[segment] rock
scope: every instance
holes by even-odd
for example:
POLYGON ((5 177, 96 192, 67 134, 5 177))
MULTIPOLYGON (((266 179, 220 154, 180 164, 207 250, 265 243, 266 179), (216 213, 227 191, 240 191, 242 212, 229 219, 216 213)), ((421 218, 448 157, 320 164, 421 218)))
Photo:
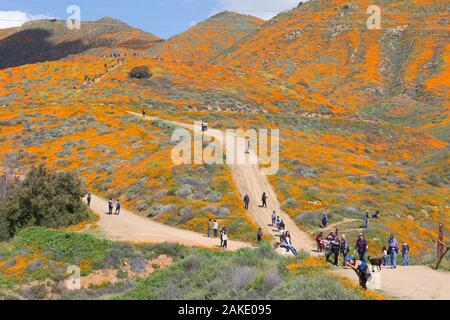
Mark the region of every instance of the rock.
POLYGON ((180 197, 186 198, 187 197, 191 195, 192 195, 193 191, 192 186, 187 184, 185 184, 178 190, 177 190, 175 194, 180 197))
POLYGON ((218 209, 217 215, 221 218, 225 218, 229 216, 230 212, 230 207, 227 205, 223 206, 218 209))

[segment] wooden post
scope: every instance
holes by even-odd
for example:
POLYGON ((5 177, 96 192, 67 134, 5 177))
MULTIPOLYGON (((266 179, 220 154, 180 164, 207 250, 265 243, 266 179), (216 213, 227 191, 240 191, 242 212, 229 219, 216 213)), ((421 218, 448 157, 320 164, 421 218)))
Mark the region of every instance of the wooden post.
POLYGON ((439 225, 438 237, 437 246, 437 259, 439 259, 440 258, 442 254, 444 249, 443 245, 444 241, 443 236, 443 225, 441 222, 439 225))
POLYGON ((450 248, 449 246, 445 244, 443 240, 444 240, 443 224, 441 222, 439 225, 439 233, 437 243, 437 260, 436 265, 434 268, 437 270, 445 255, 446 255, 450 248))

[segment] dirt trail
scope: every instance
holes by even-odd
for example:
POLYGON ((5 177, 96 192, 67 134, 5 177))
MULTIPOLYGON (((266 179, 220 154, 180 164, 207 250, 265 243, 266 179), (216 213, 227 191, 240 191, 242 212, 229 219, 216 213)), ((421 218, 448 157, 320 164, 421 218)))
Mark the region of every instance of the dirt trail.
MULTIPOLYGON (((450 272, 434 270, 426 266, 414 266, 404 267, 400 266, 395 269, 391 269, 383 268, 381 274, 381 292, 396 299, 409 300, 450 300, 450 272)), ((353 280, 357 283, 358 279, 354 271, 349 269, 341 269, 335 271, 335 273, 353 280)))
MULTIPOLYGON (((267 234, 276 235, 276 231, 270 226, 272 210, 276 212, 284 222, 287 230, 291 233, 292 243, 299 250, 304 250, 313 255, 318 255, 315 251, 316 247, 315 243, 307 232, 301 230, 295 223, 290 216, 282 211, 280 203, 275 192, 269 182, 266 176, 261 174, 256 153, 252 150, 247 157, 247 164, 242 164, 230 165, 234 181, 241 195, 241 200, 247 192, 251 200, 248 213, 259 227, 267 234), (260 208, 262 192, 266 192, 268 197, 267 204, 267 208, 260 208)), ((142 120, 152 121, 158 120, 191 130, 201 132, 201 127, 179 122, 165 120, 155 117, 147 117, 142 120)), ((209 129, 205 134, 215 138, 222 143, 224 143, 223 135, 220 130, 213 129, 209 129)), ((127 112, 131 114, 142 118, 142 115, 134 112, 127 112)), ((282 248, 278 250, 284 251, 282 248)))
MULTIPOLYGON (((220 240, 217 238, 209 238, 204 235, 194 232, 180 229, 169 226, 135 214, 128 210, 122 207, 120 215, 107 215, 108 201, 92 194, 91 209, 101 217, 96 224, 101 234, 108 239, 112 240, 132 242, 139 242, 160 243, 164 242, 179 243, 188 246, 195 246, 213 248, 219 249, 220 240)), ((251 247, 251 245, 243 242, 235 241, 229 241, 228 246, 228 250, 236 250, 251 247)))

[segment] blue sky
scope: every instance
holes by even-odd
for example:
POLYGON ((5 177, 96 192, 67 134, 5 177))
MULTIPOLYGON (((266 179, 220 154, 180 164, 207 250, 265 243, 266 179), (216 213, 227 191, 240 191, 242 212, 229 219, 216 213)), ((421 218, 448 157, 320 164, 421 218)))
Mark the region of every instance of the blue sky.
POLYGON ((78 5, 81 9, 81 17, 83 21, 97 20, 102 17, 108 16, 119 19, 141 29, 155 34, 165 38, 184 31, 196 23, 204 20, 216 13, 224 10, 228 10, 257 16, 268 19, 280 12, 295 7, 300 0, 12 0, 0 0, 0 28, 5 28, 21 21, 49 17, 64 19, 68 17, 66 10, 69 5, 78 5))

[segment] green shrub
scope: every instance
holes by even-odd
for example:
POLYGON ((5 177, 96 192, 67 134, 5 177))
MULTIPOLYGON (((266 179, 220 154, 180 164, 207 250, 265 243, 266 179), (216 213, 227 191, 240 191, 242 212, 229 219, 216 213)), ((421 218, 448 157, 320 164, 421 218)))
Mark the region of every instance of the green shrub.
POLYGON ((88 218, 88 211, 81 199, 84 194, 81 181, 75 174, 64 172, 51 172, 42 165, 36 168, 33 168, 23 181, 16 182, 11 192, 1 204, 0 209, 0 221, 2 226, 0 229, 0 239, 6 240, 12 237, 20 229, 31 226, 62 227, 76 224, 88 218))
POLYGON ((129 78, 143 79, 150 78, 152 75, 148 67, 146 66, 140 66, 132 69, 129 74, 129 78))

